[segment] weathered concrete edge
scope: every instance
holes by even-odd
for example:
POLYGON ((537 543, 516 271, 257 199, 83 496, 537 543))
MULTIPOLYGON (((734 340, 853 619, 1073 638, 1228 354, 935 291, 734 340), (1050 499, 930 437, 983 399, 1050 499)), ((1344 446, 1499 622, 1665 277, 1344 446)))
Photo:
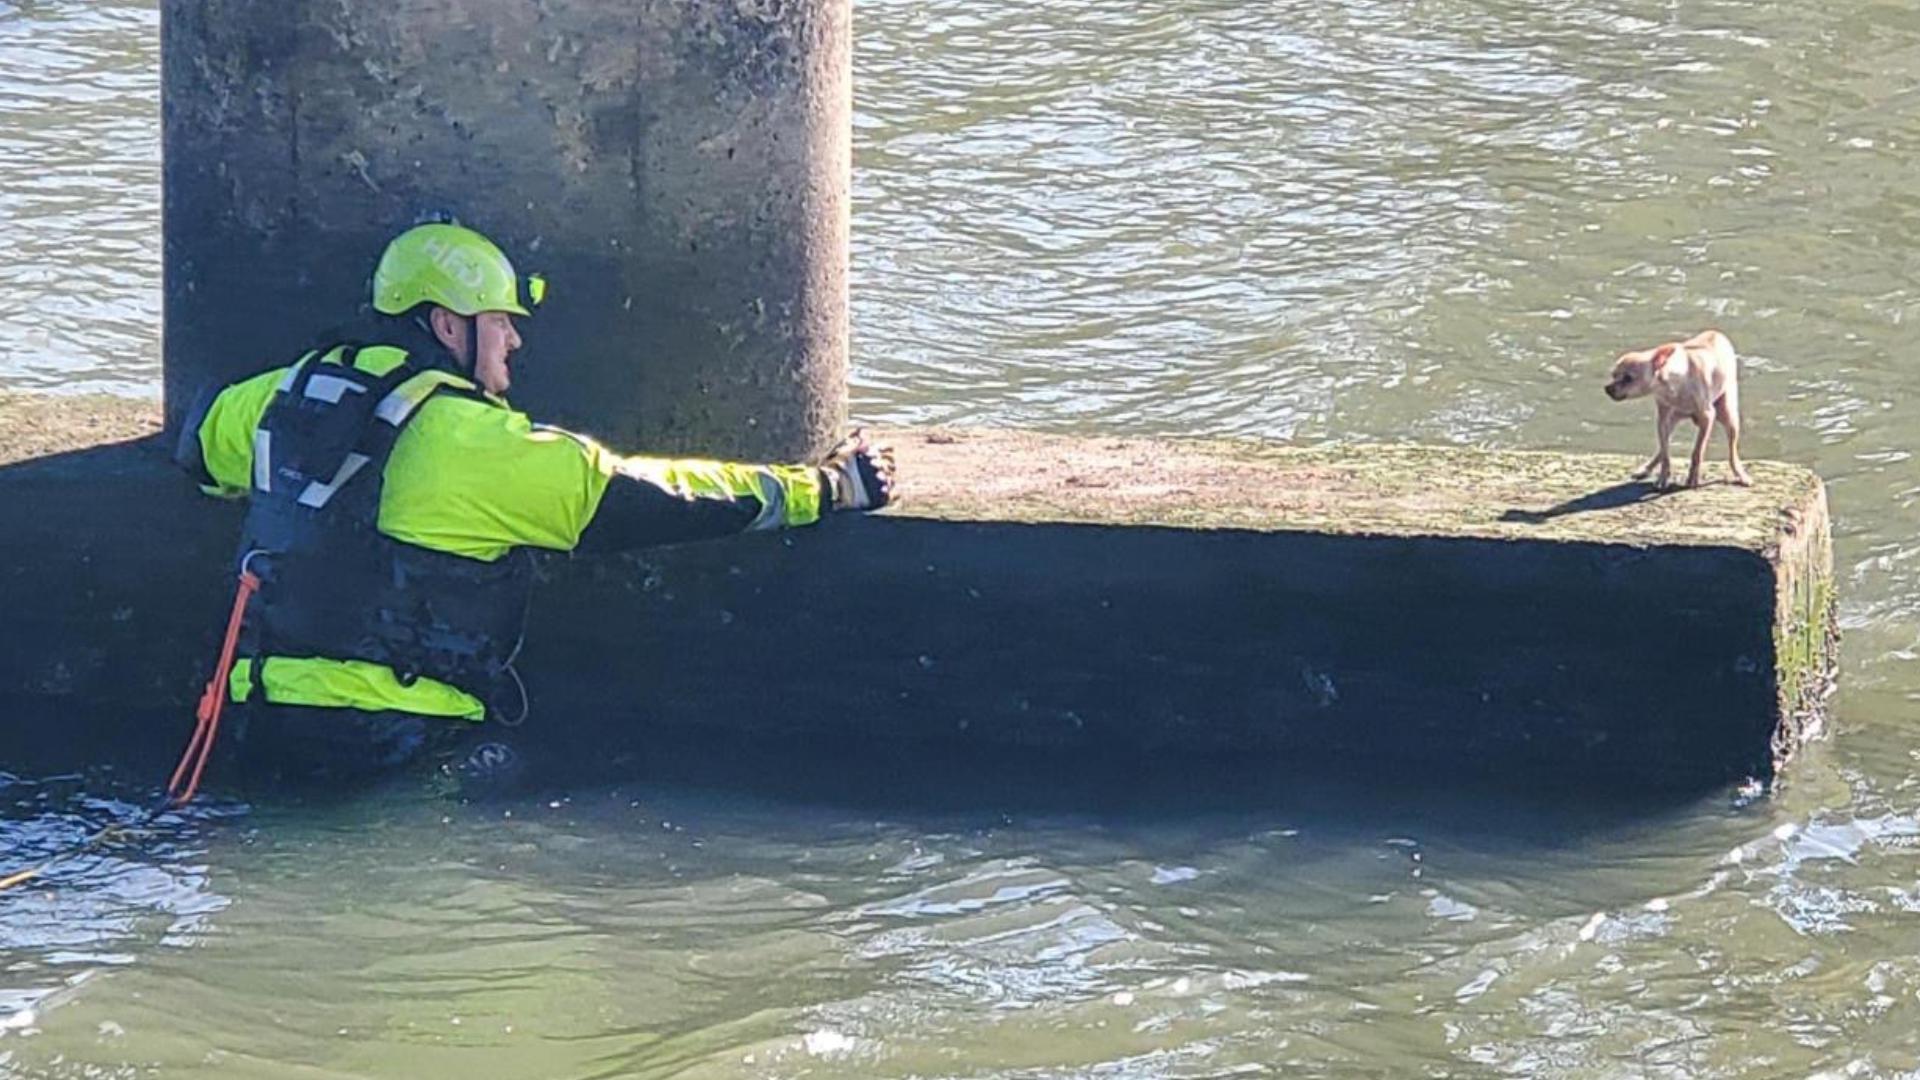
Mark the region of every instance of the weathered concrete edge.
POLYGON ((162 429, 161 403, 156 399, 127 397, 104 394, 41 393, 0 390, 0 467, 61 453, 67 453, 154 435, 162 429))

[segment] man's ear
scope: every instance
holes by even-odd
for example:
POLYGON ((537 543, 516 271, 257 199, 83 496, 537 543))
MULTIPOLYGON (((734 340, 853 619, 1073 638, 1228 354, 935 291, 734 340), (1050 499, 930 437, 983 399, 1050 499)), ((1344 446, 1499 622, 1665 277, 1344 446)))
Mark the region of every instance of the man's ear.
POLYGON ((457 356, 462 356, 462 343, 459 331, 460 319, 448 309, 437 305, 432 305, 428 318, 429 325, 436 339, 450 352, 457 356))

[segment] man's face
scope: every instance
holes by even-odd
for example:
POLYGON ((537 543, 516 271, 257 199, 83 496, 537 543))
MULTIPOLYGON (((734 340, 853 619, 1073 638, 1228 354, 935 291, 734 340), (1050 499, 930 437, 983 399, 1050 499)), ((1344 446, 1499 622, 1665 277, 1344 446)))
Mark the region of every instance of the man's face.
POLYGON ((435 333, 455 356, 468 363, 474 380, 490 393, 503 396, 511 386, 510 354, 521 346, 522 341, 509 314, 502 312, 483 312, 468 320, 444 309, 437 309, 433 320, 435 333))
POLYGON ((474 378, 487 392, 500 396, 506 393, 511 383, 509 355, 521 346, 522 341, 509 314, 502 312, 482 312, 474 318, 473 324, 478 340, 473 363, 474 378))

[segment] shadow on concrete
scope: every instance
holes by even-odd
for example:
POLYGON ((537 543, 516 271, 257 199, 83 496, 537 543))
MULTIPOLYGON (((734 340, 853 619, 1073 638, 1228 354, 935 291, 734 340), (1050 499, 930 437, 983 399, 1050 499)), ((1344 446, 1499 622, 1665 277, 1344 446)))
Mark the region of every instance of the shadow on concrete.
POLYGON ((1559 504, 1542 511, 1536 511, 1517 508, 1506 510, 1499 519, 1504 522, 1531 524, 1539 524, 1568 515, 1616 509, 1637 503, 1652 501, 1675 493, 1678 489, 1660 489, 1645 481, 1631 481, 1612 486, 1559 504))

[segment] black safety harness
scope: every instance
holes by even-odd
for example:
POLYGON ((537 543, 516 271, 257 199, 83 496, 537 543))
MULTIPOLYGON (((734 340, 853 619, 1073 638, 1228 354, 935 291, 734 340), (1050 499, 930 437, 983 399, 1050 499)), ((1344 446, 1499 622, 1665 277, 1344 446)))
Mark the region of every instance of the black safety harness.
MULTIPOLYGON (((520 690, 512 665, 522 639, 532 576, 531 558, 523 552, 489 563, 393 540, 377 528, 385 468, 399 437, 428 401, 442 393, 500 406, 460 376, 406 361, 378 376, 354 366, 357 347, 340 346, 306 356, 289 370, 255 430, 250 500, 239 555, 243 570, 252 570, 261 583, 243 626, 239 649, 251 665, 253 694, 261 691, 261 665, 268 656, 367 660, 390 667, 405 686, 424 676, 451 684, 493 704, 509 681, 520 690)), ((525 716, 524 690, 513 710, 500 718, 514 723, 525 716)))

